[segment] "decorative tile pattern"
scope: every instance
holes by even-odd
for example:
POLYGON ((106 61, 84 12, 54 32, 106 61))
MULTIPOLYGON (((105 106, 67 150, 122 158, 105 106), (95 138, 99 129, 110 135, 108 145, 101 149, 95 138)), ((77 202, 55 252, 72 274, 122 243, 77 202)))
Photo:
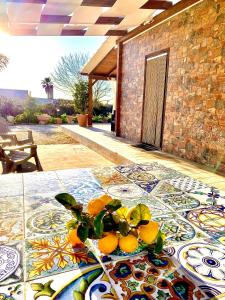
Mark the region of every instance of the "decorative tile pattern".
POLYGON ((90 252, 85 248, 80 249, 76 251, 72 247, 64 234, 59 234, 55 235, 47 236, 42 236, 35 239, 26 240, 26 272, 27 270, 26 279, 33 279, 52 275, 84 267, 88 265, 95 264, 97 263, 97 261, 91 252, 90 252))
POLYGON ((0 299, 7 300, 43 300, 106 299, 116 300, 121 299, 125 300, 154 299, 158 300, 175 299, 185 299, 207 300, 216 296, 219 300, 225 292, 224 280, 225 226, 225 193, 201 185, 198 181, 185 177, 180 173, 155 163, 137 165, 89 169, 80 169, 7 176, 0 176, 0 299), (91 199, 105 193, 120 199, 124 205, 131 207, 140 202, 146 204, 150 209, 154 220, 159 221, 166 238, 166 247, 163 254, 157 257, 147 253, 145 245, 140 246, 135 253, 127 254, 117 250, 110 255, 106 256, 99 252, 96 247, 97 241, 90 242, 87 248, 73 249, 67 239, 65 224, 71 217, 70 213, 55 200, 55 195, 60 192, 71 192, 77 200, 85 204, 91 199), (24 227, 26 232, 25 250, 23 246, 24 234, 24 227), (25 261, 23 264, 23 255, 25 251, 25 261), (25 194, 23 195, 23 177, 25 194), (25 283, 23 274, 25 269, 25 283))
POLYGON ((172 185, 176 188, 180 189, 180 190, 185 192, 186 191, 196 190, 206 188, 208 187, 208 185, 204 183, 194 179, 190 177, 181 177, 183 178, 179 178, 168 180, 167 182, 172 185))
POLYGON ((211 236, 217 238, 225 238, 225 208, 222 206, 209 206, 211 207, 201 208, 195 209, 188 212, 185 215, 188 221, 189 221, 211 236))
POLYGON ((187 195, 188 194, 175 194, 173 195, 166 195, 168 196, 159 197, 162 202, 171 207, 176 211, 184 210, 188 209, 192 209, 200 206, 200 202, 196 199, 187 195))
POLYGON ((196 190, 190 190, 188 194, 192 197, 197 198, 195 199, 199 200, 202 205, 221 205, 225 206, 225 192, 219 190, 213 187, 211 187, 209 188, 202 189, 196 190))
POLYGON ((206 295, 199 289, 198 282, 189 279, 182 270, 178 270, 174 261, 169 257, 165 255, 156 256, 150 254, 116 262, 105 263, 105 269, 107 274, 110 278, 112 283, 116 290, 120 300, 141 299, 145 300, 152 299, 183 299, 190 300, 194 299, 199 300, 204 299, 208 299, 206 295))
POLYGON ((22 240, 24 237, 23 226, 23 215, 21 214, 9 213, 0 216, 0 243, 7 243, 11 241, 20 240, 22 240))
POLYGON ((64 210, 60 210, 53 209, 49 210, 39 210, 34 213, 35 214, 30 215, 28 219, 26 221, 26 237, 30 237, 34 236, 38 234, 51 234, 58 233, 59 231, 63 233, 67 231, 66 227, 66 223, 73 218, 72 217, 72 216, 68 211, 64 210))
POLYGON ((116 300, 117 296, 115 291, 112 286, 109 279, 104 272, 101 266, 97 265, 96 266, 88 268, 84 270, 75 270, 71 272, 67 272, 63 274, 56 275, 28 282, 26 285, 27 293, 27 299, 33 300, 37 297, 42 294, 43 299, 50 300, 57 300, 90 299, 112 299, 116 300), (40 287, 37 291, 36 287, 40 287), (50 287, 47 291, 46 287, 50 287))
POLYGON ((0 299, 5 300, 23 300, 25 299, 24 292, 24 285, 22 283, 18 283, 18 284, 6 286, 0 286, 0 299))
POLYGON ((99 182, 102 186, 115 185, 121 184, 125 184, 130 182, 127 178, 123 176, 117 171, 114 168, 110 167, 106 167, 104 168, 94 168, 92 172, 94 176, 99 182))
POLYGON ((12 284, 17 282, 21 282, 23 279, 23 246, 22 242, 19 242, 15 243, 10 243, 6 245, 0 245, 0 292, 1 290, 1 286, 4 286, 12 284))
POLYGON ((189 222, 185 221, 181 218, 174 214, 164 216, 156 217, 152 216, 154 220, 161 223, 161 229, 165 235, 166 237, 166 241, 168 245, 172 245, 175 243, 181 243, 190 241, 194 239, 196 235, 196 232, 194 228, 189 222))
POLYGON ((142 197, 146 195, 146 193, 136 185, 134 184, 125 184, 123 185, 117 185, 113 186, 105 187, 106 192, 110 195, 115 198, 122 199, 129 199, 138 198, 142 197))
POLYGON ((178 254, 179 260, 182 266, 190 273, 192 277, 201 280, 207 284, 212 285, 220 286, 225 288, 225 251, 216 247, 207 244, 199 243, 194 243, 192 244, 188 244, 180 248, 178 254))

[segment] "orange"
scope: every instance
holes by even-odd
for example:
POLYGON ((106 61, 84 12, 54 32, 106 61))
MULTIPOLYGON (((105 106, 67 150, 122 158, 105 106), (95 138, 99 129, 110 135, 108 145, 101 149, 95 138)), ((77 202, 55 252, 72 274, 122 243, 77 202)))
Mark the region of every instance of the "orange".
POLYGON ((118 237, 113 233, 106 233, 105 237, 99 239, 98 243, 98 247, 101 252, 105 254, 109 254, 113 252, 117 248, 118 244, 118 237))
POLYGON ((138 247, 138 240, 134 235, 130 234, 126 235, 128 236, 122 237, 119 239, 119 246, 121 250, 127 253, 130 253, 135 251, 138 247))
POLYGON ((84 245, 83 243, 77 235, 77 229, 71 229, 68 234, 68 239, 70 243, 73 247, 83 247, 84 245))
POLYGON ((112 201, 112 198, 106 194, 101 196, 98 198, 90 200, 87 207, 87 211, 90 215, 95 216, 99 214, 105 207, 108 203, 112 201))
POLYGON ((159 231, 159 224, 157 222, 151 221, 146 225, 141 225, 139 228, 139 237, 147 244, 151 244, 155 241, 159 231))
POLYGON ((112 201, 113 200, 112 197, 106 194, 103 195, 98 198, 103 201, 105 204, 106 205, 112 201))

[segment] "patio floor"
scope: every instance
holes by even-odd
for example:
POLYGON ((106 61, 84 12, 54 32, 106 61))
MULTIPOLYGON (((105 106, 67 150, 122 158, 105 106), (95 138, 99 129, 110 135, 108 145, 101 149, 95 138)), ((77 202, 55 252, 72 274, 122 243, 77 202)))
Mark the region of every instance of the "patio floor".
POLYGON ((196 163, 168 154, 162 152, 154 151, 149 152, 133 147, 131 142, 122 138, 117 138, 110 130, 110 124, 102 124, 91 128, 83 128, 76 125, 63 125, 62 127, 65 133, 69 135, 82 144, 88 147, 117 164, 130 163, 142 163, 154 161, 162 164, 181 172, 186 175, 202 181, 203 182, 220 189, 225 190, 225 176, 217 174, 208 168, 196 163))

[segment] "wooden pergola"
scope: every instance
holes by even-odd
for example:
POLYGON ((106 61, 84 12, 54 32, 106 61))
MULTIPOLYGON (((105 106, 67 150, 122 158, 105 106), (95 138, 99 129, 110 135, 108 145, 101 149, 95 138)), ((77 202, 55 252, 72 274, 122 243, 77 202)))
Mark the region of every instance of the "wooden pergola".
POLYGON ((85 66, 81 73, 83 75, 88 76, 89 101, 88 110, 88 126, 92 126, 93 106, 93 87, 97 81, 102 80, 116 80, 117 76, 117 48, 115 47, 114 40, 114 38, 112 42, 110 39, 105 42, 105 50, 103 46, 103 51, 96 56, 97 57, 94 56, 91 61, 92 63, 85 66), (106 50, 106 55, 105 53, 106 50))

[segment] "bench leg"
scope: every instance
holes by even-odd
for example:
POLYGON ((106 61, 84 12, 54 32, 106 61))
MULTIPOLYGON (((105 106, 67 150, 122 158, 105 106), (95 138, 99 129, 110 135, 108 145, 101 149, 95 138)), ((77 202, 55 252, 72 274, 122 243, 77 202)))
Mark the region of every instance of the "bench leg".
POLYGON ((43 168, 42 167, 38 156, 36 152, 34 155, 34 157, 36 165, 38 171, 43 171, 43 168))

